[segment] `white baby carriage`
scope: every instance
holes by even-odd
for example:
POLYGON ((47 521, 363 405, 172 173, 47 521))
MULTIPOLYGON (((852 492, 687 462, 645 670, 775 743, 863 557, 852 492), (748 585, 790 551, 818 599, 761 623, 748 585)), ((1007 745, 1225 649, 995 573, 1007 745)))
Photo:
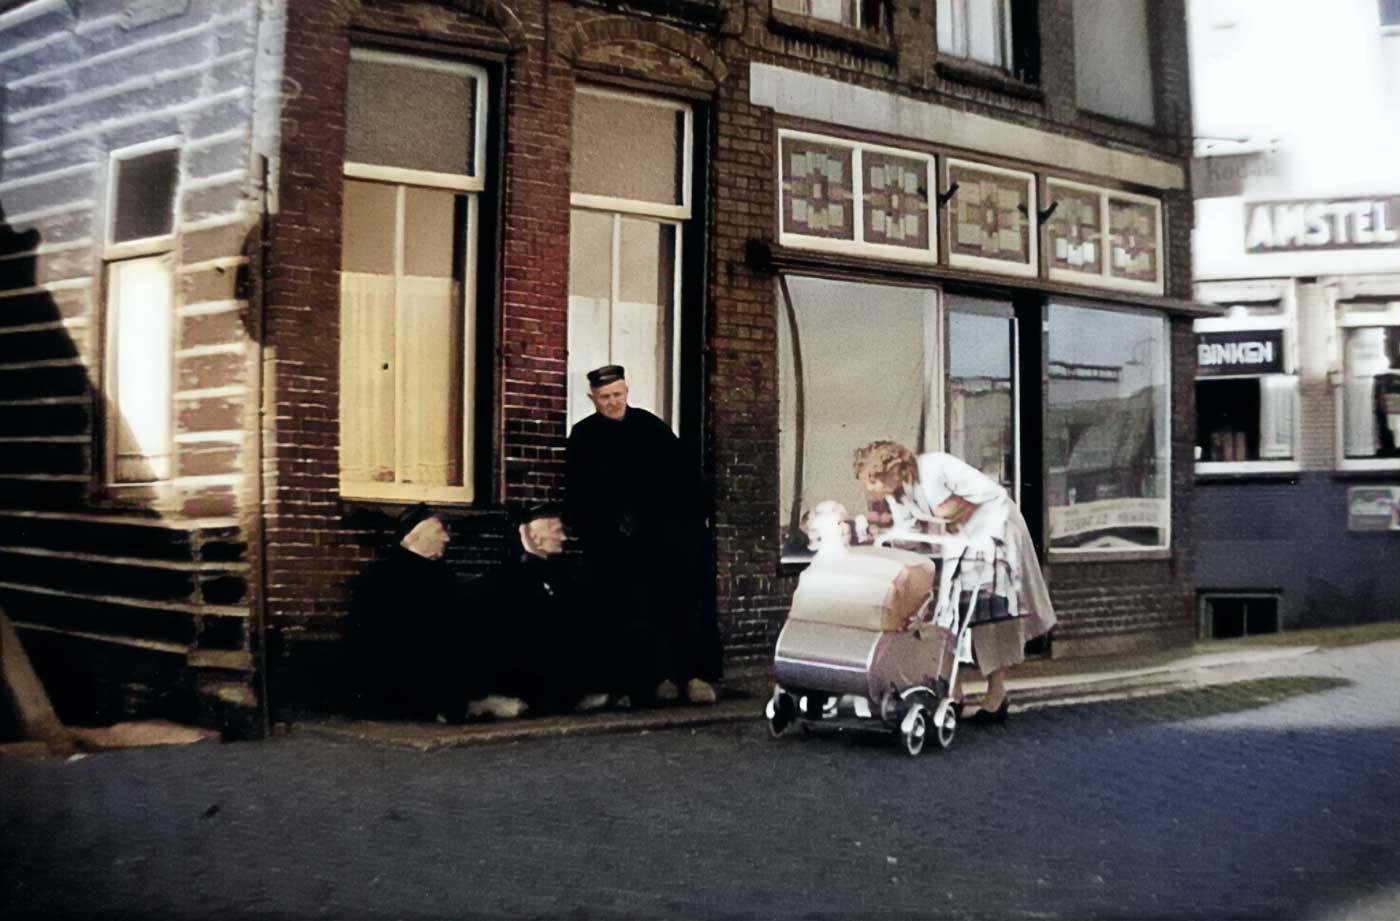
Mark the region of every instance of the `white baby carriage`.
POLYGON ((940 748, 950 747, 957 727, 957 707, 951 697, 960 660, 969 660, 969 632, 978 598, 995 582, 997 555, 994 544, 979 546, 955 537, 906 532, 886 532, 874 546, 823 548, 802 575, 775 651, 775 689, 765 708, 770 733, 777 738, 795 722, 806 725, 819 721, 878 720, 887 728, 898 732, 909 755, 919 755, 931 730, 940 748), (898 549, 890 544, 921 547, 927 554, 898 549))

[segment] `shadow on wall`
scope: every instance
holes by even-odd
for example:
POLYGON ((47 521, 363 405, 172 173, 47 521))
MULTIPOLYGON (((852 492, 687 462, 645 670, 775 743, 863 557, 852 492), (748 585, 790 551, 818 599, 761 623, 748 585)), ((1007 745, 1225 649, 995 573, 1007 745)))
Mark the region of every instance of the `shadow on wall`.
MULTIPOLYGON (((150 519, 162 516, 142 497, 117 509, 100 498, 106 436, 122 444, 139 444, 139 437, 89 372, 104 340, 96 291, 101 285, 53 292, 43 286, 39 263, 43 237, 36 229, 10 226, 4 197, 0 195, 0 598, 63 721, 75 724, 101 723, 137 714, 187 719, 192 715, 185 656, 173 651, 194 641, 195 618, 154 618, 142 607, 97 604, 95 597, 153 598, 181 587, 169 583, 194 578, 188 573, 136 569, 101 561, 100 555, 178 558, 180 535, 170 530, 114 521, 96 525, 53 514, 89 510, 101 502, 103 514, 150 519)), ((5 98, 0 87, 0 151, 4 150, 5 98)))

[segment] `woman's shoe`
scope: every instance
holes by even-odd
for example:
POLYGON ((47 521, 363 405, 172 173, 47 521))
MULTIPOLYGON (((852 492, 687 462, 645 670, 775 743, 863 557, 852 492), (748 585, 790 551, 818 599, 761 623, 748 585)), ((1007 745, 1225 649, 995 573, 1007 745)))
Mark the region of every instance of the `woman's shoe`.
POLYGON ((997 725, 1004 724, 1007 720, 1009 709, 1009 697, 1004 696, 1000 706, 995 710, 979 709, 967 718, 966 722, 976 725, 997 725))

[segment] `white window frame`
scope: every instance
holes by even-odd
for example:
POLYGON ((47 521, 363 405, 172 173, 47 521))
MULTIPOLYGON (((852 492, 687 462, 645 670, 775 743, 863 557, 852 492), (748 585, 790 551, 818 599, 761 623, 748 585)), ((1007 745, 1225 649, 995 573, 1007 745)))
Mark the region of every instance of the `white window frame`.
POLYGON ((171 135, 109 151, 106 193, 104 197, 102 292, 104 311, 101 380, 106 397, 103 419, 103 447, 102 470, 103 482, 109 489, 125 490, 169 483, 176 475, 174 399, 176 375, 175 365, 176 260, 175 253, 179 212, 183 183, 179 153, 185 141, 181 136, 171 135), (118 332, 120 304, 114 300, 112 277, 114 265, 146 259, 166 259, 170 264, 170 322, 166 327, 164 344, 158 343, 158 350, 166 356, 167 436, 164 454, 168 464, 164 474, 147 479, 118 479, 117 461, 119 433, 118 426, 122 420, 121 397, 118 386, 118 332), (120 242, 114 241, 120 167, 124 162, 146 155, 170 150, 177 151, 169 231, 163 234, 120 242))
MULTIPOLYGON (((674 99, 581 84, 575 86, 575 93, 656 106, 683 113, 681 202, 674 206, 636 199, 570 192, 570 208, 606 214, 612 217, 610 300, 609 312, 617 302, 621 287, 621 228, 623 218, 647 219, 674 227, 675 243, 671 318, 672 343, 669 357, 670 423, 673 431, 680 432, 681 297, 685 223, 692 215, 693 128, 694 114, 691 106, 674 99)), ((583 386, 571 368, 566 377, 566 406, 572 406, 578 387, 583 386)))
POLYGON ((920 151, 886 146, 792 129, 782 128, 777 132, 775 157, 778 162, 777 205, 779 245, 802 249, 929 264, 938 262, 937 174, 936 155, 920 151), (852 150, 852 200, 854 240, 842 240, 787 231, 784 225, 783 188, 786 177, 787 160, 783 155, 783 141, 788 137, 852 150), (925 162, 925 180, 928 193, 928 218, 929 240, 927 249, 917 249, 865 241, 864 194, 865 177, 863 155, 866 151, 925 162))
POLYGON ((485 188, 485 177, 488 110, 488 77, 484 68, 467 62, 449 61, 436 58, 357 47, 351 49, 351 60, 391 64, 472 77, 475 81, 473 160, 470 173, 466 175, 344 161, 343 171, 344 177, 407 185, 414 185, 468 192, 482 192, 485 188))
POLYGON ((838 21, 815 15, 811 10, 812 6, 812 0, 799 0, 804 9, 799 10, 787 9, 777 6, 776 0, 772 4, 772 11, 810 18, 816 21, 844 28, 863 30, 869 28, 862 20, 862 3, 858 0, 841 0, 843 7, 847 10, 852 11, 852 22, 838 21))
POLYGON ((957 204, 955 195, 947 204, 947 225, 949 241, 948 264, 953 267, 966 268, 995 274, 1034 278, 1039 276, 1039 242, 1040 234, 1036 211, 1038 201, 1036 173, 951 157, 943 157, 943 186, 946 190, 952 186, 951 174, 954 167, 962 167, 1015 178, 1025 182, 1027 190, 1028 253, 1029 261, 1023 264, 956 253, 952 249, 956 235, 954 210, 957 204))
MULTIPOLYGON (((962 32, 966 47, 962 53, 952 49, 945 49, 938 43, 937 24, 935 22, 935 46, 939 56, 951 58, 977 66, 992 68, 1009 73, 1012 69, 1013 55, 1013 42, 1010 0, 998 0, 1002 27, 1001 46, 1002 62, 998 64, 983 61, 973 58, 970 53, 970 36, 966 29, 962 32)), ((966 0, 949 0, 950 11, 953 15, 953 21, 949 26, 950 33, 956 37, 960 17, 965 16, 966 0)))
POLYGON ((1346 453, 1345 384, 1347 379, 1346 356, 1346 334, 1349 329, 1400 326, 1400 292, 1393 283, 1382 281, 1373 286, 1363 282, 1343 283, 1341 291, 1337 286, 1329 286, 1329 298, 1333 300, 1336 336, 1333 360, 1334 373, 1333 378, 1335 430, 1335 453, 1337 469, 1344 471, 1387 471, 1400 470, 1400 458, 1347 458, 1346 453), (1353 313, 1347 311, 1348 302, 1358 296, 1372 296, 1372 287, 1383 297, 1391 298, 1383 310, 1353 313))
POLYGON ((1211 375, 1204 380, 1239 379, 1255 379, 1265 376, 1286 376, 1292 378, 1294 387, 1294 420, 1291 459, 1221 462, 1195 461, 1194 470, 1197 475, 1222 474, 1289 473, 1302 471, 1301 454, 1301 402, 1298 392, 1300 376, 1296 289, 1288 280, 1241 283, 1197 284, 1195 291, 1197 300, 1223 305, 1241 305, 1277 303, 1280 309, 1276 316, 1214 317, 1196 319, 1193 324, 1193 333, 1274 330, 1283 330, 1284 370, 1281 375, 1211 375))
MULTIPOLYGON (((351 49, 351 59, 393 64, 468 76, 475 80, 472 175, 463 175, 344 161, 342 180, 380 182, 395 188, 395 231, 394 278, 403 277, 407 188, 414 187, 465 193, 467 207, 463 277, 455 279, 461 285, 463 322, 461 486, 350 480, 338 471, 339 492, 344 498, 397 501, 422 501, 445 504, 468 504, 475 501, 474 422, 476 417, 475 394, 476 307, 478 263, 480 193, 485 191, 486 147, 489 97, 488 74, 483 67, 470 63, 356 47, 351 49)), ((395 308, 395 406, 400 406, 404 357, 403 313, 395 308)), ((403 413, 395 411, 395 477, 401 475, 397 467, 403 452, 403 413)))
POLYGON ((1098 242, 1101 252, 1101 267, 1098 273, 1078 272, 1048 264, 1048 276, 1052 280, 1104 289, 1161 295, 1164 291, 1166 244, 1163 238, 1164 226, 1161 200, 1152 197, 1054 177, 1045 177, 1046 197, 1055 201, 1054 191, 1057 186, 1097 195, 1099 200, 1099 216, 1100 226, 1098 242), (1155 231, 1157 243, 1156 276, 1154 281, 1147 282, 1115 276, 1112 272, 1112 258, 1110 228, 1110 203, 1112 199, 1150 205, 1155 211, 1155 231))
MULTIPOLYGON (((1167 468, 1161 478, 1164 487, 1161 499, 1166 512, 1162 543, 1155 545, 1139 545, 1106 548, 1052 547, 1053 535, 1050 528, 1051 507, 1047 497, 1045 503, 1046 525, 1045 532, 1047 556, 1051 561, 1072 562, 1083 560, 1129 560, 1162 557, 1172 553, 1173 529, 1173 474, 1174 462, 1172 440, 1172 366, 1170 325, 1165 315, 1157 311, 1123 308, 1069 298, 1051 298, 1046 305, 1046 323, 1051 322, 1049 309, 1053 304, 1154 318, 1162 324, 1163 338, 1159 357, 1163 362, 1165 380, 1163 409, 1167 434, 1167 445, 1164 453, 1167 468)), ((1047 363, 1051 360, 1047 341, 1045 355, 1047 363)), ((1046 405, 1048 410, 1048 381, 1046 381, 1046 405)))
POLYGON ((619 197, 571 192, 571 207, 600 211, 624 212, 633 215, 677 221, 685 221, 691 217, 693 154, 693 110, 691 106, 673 99, 588 85, 579 84, 575 88, 576 94, 623 100, 631 103, 649 105, 684 113, 684 134, 681 153, 682 163, 681 203, 672 205, 665 205, 655 202, 619 197))

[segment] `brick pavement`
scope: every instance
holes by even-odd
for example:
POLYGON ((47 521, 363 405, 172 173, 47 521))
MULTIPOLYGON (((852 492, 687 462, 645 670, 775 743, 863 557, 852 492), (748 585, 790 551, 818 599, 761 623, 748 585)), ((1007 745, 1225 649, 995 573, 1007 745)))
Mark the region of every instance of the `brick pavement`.
POLYGON ((1301 682, 1236 685, 1148 699, 1027 711, 1002 730, 966 728, 950 752, 909 759, 881 735, 823 733, 769 741, 760 722, 641 734, 549 739, 418 753, 299 735, 262 742, 112 752, 74 762, 6 758, 0 807, 0 908, 6 916, 137 913, 148 916, 778 917, 1301 917, 1385 916, 1400 888, 1400 674, 1400 641, 1315 653, 1270 667, 1310 681, 1314 693, 1287 697, 1301 682))

